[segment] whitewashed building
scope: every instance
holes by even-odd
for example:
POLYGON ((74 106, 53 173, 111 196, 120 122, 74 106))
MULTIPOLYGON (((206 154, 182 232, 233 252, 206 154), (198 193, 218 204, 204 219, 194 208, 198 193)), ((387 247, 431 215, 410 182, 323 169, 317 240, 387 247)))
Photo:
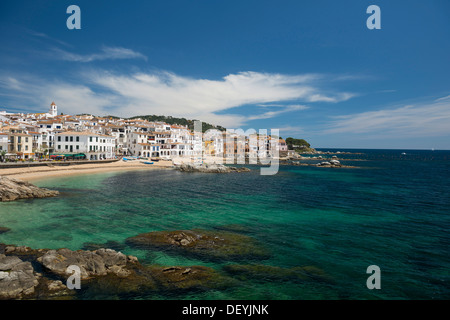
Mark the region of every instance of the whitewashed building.
POLYGON ((115 138, 108 135, 103 135, 86 131, 83 132, 71 131, 62 132, 55 135, 55 153, 67 155, 77 155, 84 154, 87 160, 94 160, 115 159, 115 138))

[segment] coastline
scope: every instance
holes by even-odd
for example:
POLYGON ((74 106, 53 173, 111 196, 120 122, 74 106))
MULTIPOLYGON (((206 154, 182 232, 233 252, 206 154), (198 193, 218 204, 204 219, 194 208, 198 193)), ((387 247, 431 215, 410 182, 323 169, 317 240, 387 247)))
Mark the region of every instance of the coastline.
POLYGON ((72 175, 91 174, 105 172, 136 170, 151 170, 172 168, 172 161, 166 161, 162 160, 151 164, 144 164, 137 160, 133 161, 125 161, 121 160, 116 162, 100 164, 99 163, 91 164, 87 163, 70 166, 36 167, 6 168, 0 169, 0 176, 5 176, 22 180, 29 182, 47 178, 60 177, 72 175))

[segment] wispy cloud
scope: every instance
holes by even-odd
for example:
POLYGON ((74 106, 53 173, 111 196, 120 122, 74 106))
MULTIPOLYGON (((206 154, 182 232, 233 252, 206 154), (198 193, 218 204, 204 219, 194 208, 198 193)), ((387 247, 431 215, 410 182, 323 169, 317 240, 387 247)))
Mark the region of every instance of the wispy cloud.
MULTIPOLYGON (((61 81, 46 82, 41 79, 28 78, 11 80, 6 76, 0 79, 0 84, 15 92, 22 92, 27 96, 32 97, 33 105, 39 100, 44 107, 50 101, 56 101, 62 111, 68 113, 78 113, 87 112, 100 115, 105 114, 114 114, 120 116, 127 116, 151 114, 164 114, 202 120, 228 127, 240 127, 249 121, 272 118, 290 112, 294 113, 309 108, 303 103, 325 102, 334 103, 354 96, 349 93, 330 93, 320 87, 316 75, 290 75, 254 72, 242 72, 217 79, 199 79, 187 77, 164 71, 147 73, 121 74, 92 70, 80 74, 77 83, 61 81), (264 109, 261 113, 232 114, 232 109, 252 104, 264 109)), ((87 61, 88 57, 84 57, 82 61, 87 61)))
POLYGON ((336 117, 329 124, 328 128, 323 132, 327 134, 346 133, 372 135, 390 137, 408 137, 429 136, 450 135, 450 99, 444 97, 429 103, 424 103, 417 105, 408 105, 392 108, 365 112, 336 117))
POLYGON ((50 36, 45 33, 39 32, 33 30, 27 29, 25 29, 26 32, 36 38, 46 40, 46 42, 53 42, 66 47, 72 47, 72 45, 58 39, 54 38, 50 36))
POLYGON ((258 115, 250 116, 249 115, 248 120, 251 120, 266 119, 275 117, 285 113, 290 112, 309 109, 308 108, 310 107, 303 105, 293 105, 283 106, 277 105, 275 106, 280 106, 279 110, 269 111, 263 113, 258 115))
POLYGON ((290 136, 296 136, 300 135, 305 134, 305 129, 301 128, 303 127, 295 126, 286 126, 278 128, 281 137, 286 138, 290 136))
POLYGON ((88 62, 104 60, 130 59, 140 59, 147 60, 146 56, 140 53, 127 48, 117 47, 112 47, 104 46, 99 53, 86 54, 84 55, 67 51, 57 48, 53 49, 54 57, 62 60, 74 62, 88 62))

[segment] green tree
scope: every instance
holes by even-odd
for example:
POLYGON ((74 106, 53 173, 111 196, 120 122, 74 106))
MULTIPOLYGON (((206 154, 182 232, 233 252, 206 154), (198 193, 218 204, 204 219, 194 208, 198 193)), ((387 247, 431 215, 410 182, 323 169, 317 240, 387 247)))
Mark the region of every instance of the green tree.
POLYGON ((285 140, 289 150, 298 150, 308 148, 310 148, 310 145, 306 140, 302 139, 298 139, 290 137, 289 137, 285 140))

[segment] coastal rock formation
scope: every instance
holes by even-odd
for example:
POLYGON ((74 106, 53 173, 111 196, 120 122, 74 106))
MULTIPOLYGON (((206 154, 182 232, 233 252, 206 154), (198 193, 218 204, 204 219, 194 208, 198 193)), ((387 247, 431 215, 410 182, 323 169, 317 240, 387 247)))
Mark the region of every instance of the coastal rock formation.
POLYGON ((5 233, 9 231, 10 231, 10 229, 6 227, 1 227, 0 225, 0 234, 5 233))
POLYGON ((265 259, 269 257, 268 252, 257 243, 255 239, 248 236, 230 232, 214 230, 205 230, 196 229, 192 230, 163 231, 144 233, 127 239, 126 243, 132 246, 144 249, 156 249, 171 250, 194 256, 201 259, 218 260, 224 260, 250 258, 261 259, 265 259))
POLYGON ((125 244, 116 241, 110 240, 106 241, 108 242, 102 243, 87 242, 83 243, 82 251, 83 250, 87 250, 92 251, 97 250, 103 248, 112 249, 116 251, 121 251, 125 249, 125 244))
POLYGON ((153 277, 159 286, 163 286, 166 290, 211 289, 230 285, 230 279, 223 276, 213 269, 205 266, 191 266, 189 267, 181 266, 163 267, 157 266, 150 266, 148 270, 150 271, 153 277))
POLYGON ((0 254, 0 299, 21 298, 22 296, 34 293, 35 287, 39 284, 38 279, 38 275, 35 273, 31 263, 22 261, 21 259, 15 256, 7 256, 3 254, 0 254))
POLYGON ((176 169, 183 172, 194 172, 215 173, 246 172, 252 171, 248 168, 244 167, 233 167, 227 166, 220 164, 210 164, 206 163, 202 164, 197 164, 183 163, 183 164, 175 166, 176 169))
POLYGON ((109 298, 116 298, 124 295, 129 298, 134 296, 142 299, 142 294, 155 293, 175 296, 183 292, 191 290, 206 290, 226 287, 234 284, 235 280, 211 268, 202 266, 179 266, 141 265, 136 257, 128 256, 116 251, 104 248, 93 251, 73 251, 66 249, 51 250, 47 249, 32 249, 28 247, 0 244, 0 300, 9 299, 77 299, 79 294, 90 296, 109 298), (66 268, 71 264, 79 266, 81 270, 81 290, 71 290, 65 285, 69 276, 66 272, 66 268))
POLYGON ((45 268, 60 276, 67 276, 66 270, 71 265, 75 265, 79 267, 81 272, 81 279, 87 279, 94 276, 100 276, 105 275, 108 273, 113 273, 119 276, 126 276, 130 273, 127 269, 127 262, 131 260, 125 255, 120 252, 117 252, 111 249, 101 249, 94 251, 72 251, 68 249, 60 249, 58 250, 50 250, 41 257, 37 259, 45 268))
POLYGON ((45 188, 40 188, 30 183, 20 180, 12 178, 8 178, 0 175, 0 201, 13 201, 18 199, 33 198, 40 198, 58 196, 59 192, 54 190, 50 190, 45 188))
POLYGON ((297 166, 310 166, 315 167, 334 168, 358 168, 354 166, 350 166, 341 164, 339 160, 331 159, 333 160, 318 162, 320 163, 307 163, 296 161, 287 162, 282 164, 292 165, 297 166))

